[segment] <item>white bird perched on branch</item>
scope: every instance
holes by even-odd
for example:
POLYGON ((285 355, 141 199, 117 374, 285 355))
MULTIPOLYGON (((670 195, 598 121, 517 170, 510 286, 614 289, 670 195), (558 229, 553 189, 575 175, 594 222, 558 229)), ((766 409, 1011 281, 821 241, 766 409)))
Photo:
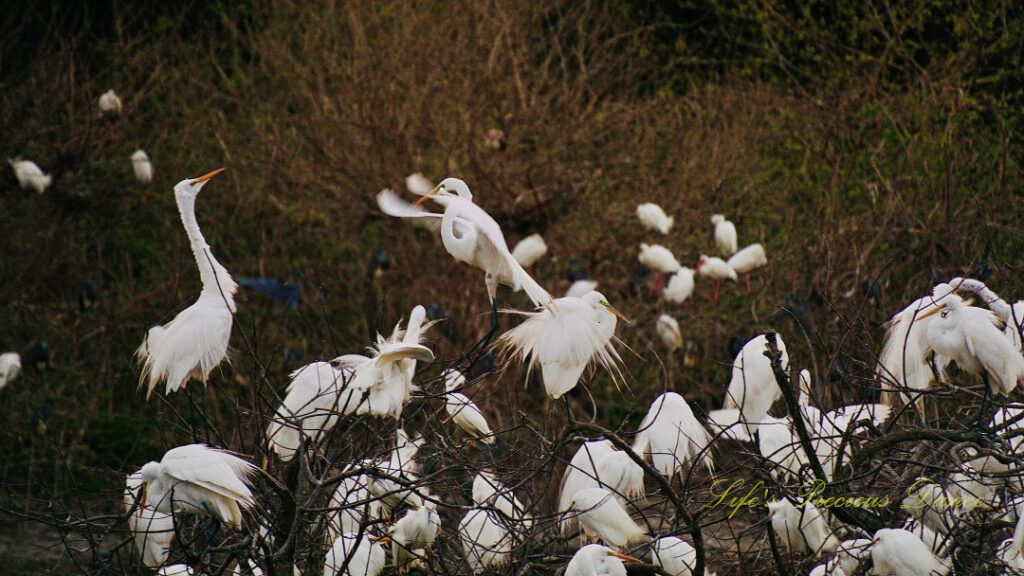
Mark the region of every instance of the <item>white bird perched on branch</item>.
POLYGON ((227 271, 214 257, 200 230, 195 214, 195 199, 209 180, 225 169, 221 168, 198 178, 180 181, 174 188, 178 209, 202 280, 202 290, 197 301, 164 325, 151 327, 136 354, 142 365, 139 387, 148 382, 147 400, 160 381, 166 381, 165 395, 181 389, 192 378, 205 384, 211 371, 226 358, 235 307, 234 296, 238 286, 227 271))
MULTIPOLYGON (((363 523, 379 519, 382 503, 369 492, 368 487, 372 481, 370 477, 364 474, 345 476, 338 484, 330 500, 329 507, 331 511, 328 518, 328 527, 327 531, 328 541, 333 541, 347 533, 358 532, 363 523)), ((358 464, 346 468, 343 472, 351 472, 358 468, 358 464)))
POLYGON ((719 299, 720 284, 722 280, 729 280, 734 282, 738 280, 738 274, 725 261, 720 258, 701 255, 696 268, 697 274, 714 279, 715 287, 713 299, 716 304, 719 299))
POLYGON ((1024 344, 1022 344, 1021 331, 1024 324, 1024 301, 1018 301, 1011 305, 996 294, 984 283, 973 278, 958 278, 951 279, 949 283, 959 294, 973 294, 982 300, 985 304, 1005 325, 1003 332, 1011 341, 1016 349, 1024 351, 1024 344))
POLYGON ((613 444, 608 440, 603 439, 583 443, 577 450, 563 474, 559 494, 560 494, 558 511, 561 517, 560 521, 562 533, 566 534, 574 523, 575 517, 567 513, 572 507, 573 497, 579 492, 587 488, 596 487, 598 478, 597 463, 604 456, 614 451, 613 444))
POLYGON ((526 316, 526 320, 500 337, 498 343, 505 356, 517 356, 523 361, 529 360, 529 370, 540 365, 546 392, 550 398, 556 399, 575 387, 588 364, 594 362, 602 365, 617 383, 620 378, 618 364, 621 360, 612 343, 617 318, 629 322, 624 316, 611 306, 602 294, 596 291, 579 298, 564 297, 553 301, 537 312, 509 312, 526 316))
POLYGON ((714 228, 714 239, 717 250, 725 257, 729 257, 737 251, 738 244, 737 233, 735 226, 732 222, 726 219, 724 215, 720 214, 715 214, 711 216, 710 220, 714 228))
POLYGON ((644 498, 645 494, 643 468, 632 459, 626 452, 615 450, 601 457, 596 463, 597 477, 597 486, 607 489, 624 505, 628 501, 644 498))
POLYGON ((133 533, 133 537, 136 549, 147 567, 159 567, 166 563, 175 533, 175 527, 174 518, 172 514, 157 511, 141 505, 141 494, 143 482, 141 470, 128 476, 124 495, 125 511, 129 513, 128 522, 129 528, 133 533), (132 509, 138 504, 137 511, 132 509))
POLYGON ((686 267, 681 267, 670 276, 661 296, 668 302, 677 304, 681 304, 693 294, 695 288, 694 273, 693 269, 686 267))
POLYGON ((491 568, 496 568, 507 563, 514 543, 512 537, 493 511, 481 508, 471 508, 461 520, 459 527, 459 535, 465 555, 473 574, 480 574, 491 568))
POLYGON ((876 573, 897 576, 916 576, 927 575, 942 576, 948 573, 950 568, 947 562, 937 557, 919 537, 904 529, 880 529, 874 535, 871 553, 876 573))
POLYGON ((639 559, 620 553, 608 547, 596 544, 590 544, 579 549, 572 558, 566 568, 564 576, 626 576, 627 572, 623 562, 640 562, 639 559))
POLYGON ((122 101, 113 89, 109 89, 99 97, 98 104, 101 115, 109 117, 115 117, 121 114, 122 110, 122 101))
POLYGON ((142 184, 150 184, 153 179, 153 169, 151 161, 145 151, 138 149, 131 156, 133 171, 137 181, 142 184))
POLYGON ((368 491, 389 509, 393 509, 404 503, 414 507, 421 507, 425 504, 422 496, 413 486, 420 468, 414 458, 423 442, 421 437, 411 437, 404 429, 399 428, 396 433, 396 444, 387 460, 374 463, 372 460, 363 463, 375 469, 375 474, 368 473, 369 479, 367 486, 368 491))
POLYGON ((598 283, 597 281, 583 279, 575 281, 565 293, 565 297, 572 297, 581 298, 588 293, 596 290, 598 283))
POLYGON ((788 549, 797 553, 810 552, 814 554, 819 554, 823 551, 831 552, 837 549, 839 542, 831 532, 826 520, 818 508, 810 501, 805 501, 799 509, 786 499, 767 503, 770 515, 772 527, 783 545, 788 549))
POLYGON ((783 480, 799 479, 801 469, 808 466, 810 461, 802 446, 793 426, 792 418, 788 415, 778 419, 767 414, 761 421, 757 429, 759 438, 758 449, 762 457, 773 463, 774 467, 771 471, 772 475, 783 480))
POLYGON ((392 527, 389 531, 392 542, 392 562, 401 572, 404 565, 416 557, 412 552, 417 549, 432 547, 437 537, 441 523, 434 503, 425 499, 421 505, 410 508, 392 527))
POLYGON ((531 266, 547 253, 548 248, 541 234, 535 233, 523 239, 516 244, 512 251, 512 256, 522 267, 527 268, 531 266))
POLYGON ((379 538, 364 533, 360 538, 358 532, 344 534, 335 539, 331 548, 326 554, 323 572, 323 576, 376 576, 384 569, 386 562, 386 558, 382 543, 387 542, 389 538, 379 538), (340 570, 348 560, 346 569, 342 574, 340 570))
POLYGON ((673 273, 680 269, 681 266, 670 250, 663 246, 655 244, 640 243, 639 247, 638 260, 642 265, 659 274, 673 273))
MULTIPOLYGON (((745 344, 733 362, 731 379, 723 408, 739 408, 742 420, 751 436, 758 428, 758 423, 764 419, 773 403, 783 396, 772 368, 771 361, 764 355, 767 348, 767 336, 762 334, 753 338, 745 344)), ((789 359, 785 344, 780 336, 776 335, 778 348, 781 353, 781 370, 788 371, 789 359)))
POLYGON ((652 563, 661 567, 672 576, 690 576, 692 570, 696 563, 696 550, 687 542, 677 537, 669 536, 654 540, 651 545, 651 553, 652 563))
POLYGON ((468 433, 471 437, 489 445, 494 445, 495 438, 485 417, 477 405, 465 395, 457 391, 466 385, 466 381, 464 375, 456 369, 448 369, 444 374, 446 394, 446 411, 455 424, 468 433))
POLYGON ((20 355, 16 352, 7 352, 0 355, 0 391, 10 382, 17 378, 21 371, 21 360, 20 355))
POLYGON ((52 176, 45 174, 38 165, 31 161, 15 158, 13 159, 8 159, 19 185, 23 189, 32 189, 41 195, 52 183, 52 176))
POLYGON ((472 488, 472 495, 473 501, 478 507, 489 508, 494 508, 504 515, 509 521, 522 522, 528 529, 532 524, 532 520, 526 516, 526 508, 510 489, 499 481, 494 474, 487 472, 480 472, 475 476, 472 488))
POLYGON ((315 362, 302 367, 291 373, 291 380, 282 403, 268 427, 267 436, 271 450, 278 454, 282 461, 290 461, 305 439, 316 442, 332 429, 341 415, 354 413, 361 403, 362 392, 346 386, 353 374, 351 370, 338 368, 327 362, 315 362))
POLYGON ((662 314, 658 319, 656 323, 656 331, 663 344, 668 348, 670 354, 682 347, 683 342, 681 333, 678 322, 672 317, 666 314, 662 314))
POLYGON ((616 549, 623 549, 645 537, 645 532, 629 515, 612 493, 602 488, 589 488, 574 494, 571 507, 578 515, 578 519, 584 533, 598 538, 606 544, 616 549))
POLYGON ((637 216, 644 228, 658 231, 662 234, 668 234, 674 223, 674 219, 666 214, 662 208, 658 205, 653 203, 642 203, 637 206, 636 211, 637 216))
POLYGON ((199 444, 191 444, 168 450, 160 462, 149 462, 141 468, 141 476, 144 483, 139 505, 145 508, 148 503, 155 510, 161 512, 183 511, 204 513, 235 527, 241 527, 241 510, 251 508, 256 504, 249 486, 249 479, 257 470, 255 465, 231 453, 199 444))
POLYGON ((746 284, 747 292, 751 292, 750 274, 753 270, 765 266, 768 262, 764 247, 759 242, 745 247, 731 256, 726 263, 737 275, 744 275, 746 284))
POLYGON ((692 462, 703 464, 710 472, 714 467, 707 448, 711 440, 709 433, 696 418, 686 400, 681 396, 673 392, 666 392, 657 397, 652 403, 648 412, 639 426, 633 448, 637 454, 650 456, 654 468, 669 479, 683 470, 684 466, 692 462))

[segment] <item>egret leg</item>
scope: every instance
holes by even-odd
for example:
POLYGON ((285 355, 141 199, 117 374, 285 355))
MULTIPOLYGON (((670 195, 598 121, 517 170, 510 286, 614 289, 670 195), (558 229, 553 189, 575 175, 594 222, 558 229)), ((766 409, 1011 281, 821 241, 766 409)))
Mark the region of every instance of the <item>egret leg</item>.
POLYGON ((748 275, 745 275, 745 280, 746 284, 747 294, 749 294, 752 292, 750 274, 746 274, 748 275))
POLYGON ((478 351, 482 352, 490 344, 500 327, 498 317, 498 313, 496 300, 492 299, 491 302, 490 327, 488 331, 481 340, 477 341, 466 353, 464 357, 470 360, 469 371, 479 358, 478 351))
POLYGON ((983 371, 982 377, 984 385, 984 395, 981 408, 978 416, 977 427, 983 430, 988 428, 988 424, 991 419, 991 397, 992 393, 988 373, 983 371))
POLYGON ((715 279, 715 286, 713 298, 714 303, 718 304, 719 298, 719 296, 720 280, 715 279))

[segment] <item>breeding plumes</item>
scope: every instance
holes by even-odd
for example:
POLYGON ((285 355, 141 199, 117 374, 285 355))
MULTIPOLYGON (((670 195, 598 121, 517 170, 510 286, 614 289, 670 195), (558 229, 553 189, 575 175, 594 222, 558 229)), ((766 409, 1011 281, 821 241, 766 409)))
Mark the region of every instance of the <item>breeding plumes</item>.
POLYGON ((686 267, 681 267, 672 274, 662 292, 662 297, 668 302, 676 304, 680 304, 687 300, 693 293, 695 288, 694 273, 693 269, 686 267))
POLYGON ((525 238, 516 244, 512 252, 513 257, 519 264, 525 268, 530 267, 546 254, 548 249, 543 237, 539 234, 535 233, 525 238))
POLYGON ((473 574, 480 574, 491 568, 496 568, 508 562, 513 542, 513 538, 498 519, 493 511, 481 508, 471 508, 461 520, 459 527, 459 535, 465 555, 473 574))
POLYGON ((656 244, 652 245, 642 242, 639 246, 638 261, 644 266, 657 273, 664 274, 676 272, 681 266, 670 250, 663 246, 656 244))
POLYGON ((666 536, 653 541, 651 545, 651 555, 652 563, 660 567, 672 576, 690 576, 692 570, 696 563, 696 550, 688 542, 673 536, 666 536))
POLYGON ((7 352, 0 355, 0 391, 8 384, 18 377, 21 371, 21 356, 16 352, 7 352))
POLYGON ((509 521, 522 522, 527 529, 532 525, 532 520, 526 516, 526 508, 510 489, 499 481, 494 474, 487 472, 480 472, 475 476, 472 488, 473 503, 482 508, 494 508, 504 515, 509 521))
POLYGON ((421 548, 426 549, 432 547, 436 539, 441 523, 434 503, 430 501, 423 501, 421 505, 410 508, 392 527, 389 531, 392 542, 392 562, 400 571, 404 565, 415 557, 413 551, 421 548))
POLYGON ((583 443, 577 450, 564 472, 560 487, 559 508, 561 530, 564 535, 574 524, 576 516, 566 513, 571 509, 574 496, 579 492, 587 488, 596 487, 598 478, 597 463, 600 459, 614 450, 612 443, 608 440, 602 439, 583 443))
POLYGON ((939 559, 919 537, 903 529, 882 529, 875 532, 871 552, 875 573, 896 576, 945 576, 950 568, 946 561, 939 559))
POLYGON ((291 380, 282 403, 268 427, 267 436, 270 447, 283 461, 290 461, 305 439, 315 443, 332 429, 341 415, 354 413, 361 403, 362 392, 345 386, 352 376, 352 370, 337 368, 328 362, 315 362, 295 370, 290 376, 291 380))
POLYGON ((8 159, 20 187, 27 190, 32 189, 41 195, 52 183, 52 176, 44 173, 38 165, 31 161, 15 158, 13 159, 8 159))
POLYGON ((145 565, 149 567, 159 567, 166 563, 175 533, 174 518, 172 514, 157 511, 147 506, 143 507, 141 503, 141 496, 143 480, 141 470, 128 476, 124 496, 125 509, 128 514, 128 521, 129 529, 133 534, 134 544, 145 565))
POLYGON ((668 216, 659 205, 652 203, 642 203, 637 206, 636 213, 641 223, 644 228, 657 231, 663 234, 668 234, 673 225, 674 221, 673 217, 668 216))
POLYGON ((678 322, 672 317, 666 314, 662 314, 658 319, 656 323, 656 331, 663 344, 669 349, 669 353, 673 353, 677 350, 682 347, 683 341, 678 322))
POLYGON ((729 257, 737 251, 738 245, 737 232, 734 224, 728 220, 721 214, 716 214, 711 216, 711 222, 714 227, 714 239, 717 250, 725 257, 729 257))
POLYGON ((511 312, 526 316, 526 320, 500 337, 498 344, 506 356, 517 356, 524 362, 529 359, 529 371, 540 365, 546 391, 549 397, 556 399, 575 387, 589 363, 601 364, 617 381, 619 377, 618 364, 621 360, 612 343, 617 318, 629 321, 608 303, 607 299, 599 292, 591 292, 580 298, 561 297, 537 312, 511 312))
POLYGON ((387 559, 381 542, 387 542, 388 538, 380 539, 365 533, 360 537, 357 531, 344 534, 334 540, 332 547, 326 554, 323 571, 323 576, 376 576, 384 569, 387 559), (348 564, 344 572, 339 572, 345 564, 347 558, 348 564))
POLYGON ((1022 327, 1024 327, 1024 301, 1019 300, 1011 305, 992 291, 984 282, 971 278, 961 278, 957 277, 948 282, 959 294, 974 295, 982 301, 1005 325, 1003 332, 1006 337, 1010 339, 1016 349, 1024 351, 1021 336, 1022 327))
POLYGON ((584 533, 600 539, 604 543, 615 549, 623 549, 645 537, 645 532, 629 515, 616 498, 608 490, 601 488, 588 488, 574 494, 571 508, 577 513, 579 522, 584 533))
POLYGON ((108 117, 115 117, 121 114, 122 110, 122 101, 113 89, 109 89, 99 97, 98 106, 102 115, 108 117))
POLYGON ((745 247, 731 256, 726 263, 737 275, 744 275, 746 284, 747 292, 751 292, 750 274, 753 270, 767 265, 767 258, 764 247, 760 243, 756 243, 745 247))
POLYGON ((139 149, 134 152, 131 156, 133 171, 137 181, 142 184, 150 184, 153 179, 153 170, 151 162, 147 154, 143 150, 139 149))
POLYGON ((579 549, 573 556, 565 570, 564 576, 626 576, 627 572, 623 562, 640 562, 639 559, 620 553, 608 547, 596 544, 590 544, 579 549))
POLYGON ((783 546, 796 553, 810 552, 814 554, 819 554, 824 551, 829 552, 835 551, 838 546, 839 542, 830 531, 826 520, 818 508, 810 501, 804 502, 799 509, 786 499, 767 503, 771 520, 772 527, 783 546))
POLYGON ((166 383, 165 395, 181 389, 191 378, 205 384, 212 370, 226 358, 235 308, 234 295, 238 287, 228 272, 214 257, 199 228, 195 214, 195 199, 209 180, 225 169, 221 168, 198 178, 179 182, 174 188, 177 205, 202 280, 202 290, 197 301, 164 325, 151 327, 136 354, 142 365, 139 386, 148 383, 147 400, 161 380, 166 383))
POLYGON ((720 258, 701 255, 696 268, 697 274, 714 279, 715 287, 713 299, 716 304, 719 299, 720 285, 722 280, 729 280, 734 282, 738 280, 738 274, 725 261, 720 258))
POLYGON ((648 412, 639 426, 633 448, 634 452, 643 455, 649 455, 654 468, 669 479, 683 471, 683 467, 693 462, 702 464, 711 472, 713 465, 707 449, 711 439, 707 431, 694 415, 689 405, 683 397, 673 392, 666 392, 657 397, 652 403, 648 412))
POLYGON ((489 425, 482 412, 472 400, 457 390, 465 386, 465 378, 459 370, 449 369, 444 374, 446 393, 446 411, 455 424, 468 433, 472 438, 477 439, 488 445, 494 445, 495 438, 489 425))
POLYGON ((148 505, 156 511, 168 513, 174 511, 204 513, 235 527, 241 527, 241 510, 251 508, 256 504, 249 486, 250 478, 257 469, 255 465, 228 452, 199 444, 191 444, 168 450, 160 462, 149 462, 141 468, 143 485, 140 505, 144 508, 148 505))
POLYGON ((581 298, 588 293, 597 290, 598 282, 592 280, 583 279, 579 280, 575 280, 565 294, 565 297, 570 297, 581 298))
POLYGON ((708 415, 707 429, 711 431, 713 436, 721 435, 726 438, 741 442, 752 442, 753 439, 742 422, 741 413, 738 408, 723 408, 710 411, 708 415))
MULTIPOLYGON (((773 403, 781 398, 782 394, 769 360, 765 355, 767 347, 767 335, 758 335, 746 343, 733 363, 731 380, 724 403, 724 408, 739 408, 742 420, 751 436, 758 428, 758 423, 764 419, 773 403)), ((788 371, 789 359, 785 344, 780 336, 776 335, 778 349, 781 353, 780 367, 784 371, 788 371)))
POLYGON ((644 472, 642 467, 638 464, 625 452, 615 450, 601 457, 596 463, 597 475, 597 485, 608 490, 625 505, 627 501, 644 498, 644 472))

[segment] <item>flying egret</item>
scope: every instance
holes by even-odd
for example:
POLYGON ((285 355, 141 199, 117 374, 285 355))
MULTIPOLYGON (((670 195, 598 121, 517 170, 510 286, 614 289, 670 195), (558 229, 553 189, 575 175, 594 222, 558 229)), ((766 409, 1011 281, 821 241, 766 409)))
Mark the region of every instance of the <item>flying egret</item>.
POLYGON ((392 541, 392 563, 401 571, 403 566, 417 556, 412 551, 422 548, 426 549, 432 547, 437 537, 441 522, 434 503, 425 499, 421 505, 412 507, 388 530, 392 541))
POLYGON ((151 162, 145 151, 138 149, 131 156, 132 167, 137 181, 142 184, 150 184, 153 179, 153 170, 151 162))
POLYGON ((670 354, 682 347, 683 341, 678 322, 672 317, 666 314, 662 314, 658 319, 656 323, 656 331, 659 337, 668 350, 670 354))
POLYGON ((738 244, 736 226, 721 214, 715 214, 711 216, 711 222, 714 227, 714 239, 717 250, 724 256, 728 257, 732 255, 737 251, 738 244))
POLYGON ((482 508, 471 508, 465 515, 459 524, 459 535, 466 558, 473 574, 480 574, 491 568, 496 568, 508 563, 514 540, 493 511, 482 508))
POLYGON ((121 114, 122 110, 122 101, 113 89, 109 89, 99 97, 98 104, 101 115, 109 117, 115 117, 121 114))
POLYGON ((582 490, 573 496, 571 507, 578 515, 578 520, 584 533, 595 537, 615 549, 623 549, 632 543, 638 542, 646 536, 642 528, 633 520, 615 497, 608 490, 594 487, 582 490))
POLYGON ((756 243, 743 248, 736 252, 726 262, 729 267, 738 275, 744 275, 747 290, 748 294, 751 290, 750 273, 756 269, 767 265, 767 258, 764 247, 760 243, 756 243))
POLYGON ((951 279, 949 283, 958 293, 963 294, 975 295, 982 300, 985 304, 1005 325, 1003 332, 1011 341, 1016 349, 1024 351, 1024 345, 1021 338, 1021 331, 1024 324, 1024 301, 1017 301, 1012 306, 992 291, 984 282, 971 278, 958 278, 951 279))
POLYGON ((535 233, 525 238, 516 244, 512 251, 512 256, 522 267, 527 268, 531 266, 547 253, 548 248, 543 238, 540 234, 535 233))
POLYGON ((575 516, 566 513, 572 508, 573 497, 579 492, 587 488, 596 487, 598 478, 597 463, 601 458, 614 450, 612 443, 608 440, 603 439, 583 443, 577 450, 563 474, 559 494, 559 505, 558 509, 562 533, 566 534, 575 522, 575 516))
MULTIPOLYGON (((751 436, 758 428, 758 423, 764 419, 773 403, 782 397, 782 393, 777 382, 769 360, 765 355, 767 344, 767 336, 762 334, 753 338, 745 344, 733 363, 731 380, 724 403, 724 408, 739 408, 742 420, 751 436)), ((788 371, 789 359, 785 344, 780 336, 776 335, 778 348, 781 353, 781 370, 788 371)))
POLYGON ((638 260, 642 265, 657 273, 664 274, 676 272, 682 267, 670 250, 663 246, 656 244, 652 245, 645 243, 640 243, 639 247, 638 260))
POLYGON ((896 576, 918 576, 927 575, 943 576, 948 573, 950 567, 947 562, 937 557, 919 537, 904 529, 879 529, 874 535, 871 552, 875 573, 896 576))
POLYGON ((564 576, 626 576, 627 572, 623 562, 640 562, 639 559, 620 553, 608 547, 596 544, 590 544, 579 549, 573 556, 565 570, 564 576))
POLYGON ((597 477, 597 485, 611 492, 623 505, 631 500, 644 498, 645 493, 643 468, 638 464, 625 452, 615 450, 601 457, 596 463, 597 477))
POLYGON ((291 380, 282 403, 268 427, 267 436, 271 450, 278 454, 282 461, 290 461, 305 437, 315 443, 333 428, 340 415, 354 413, 361 403, 361 392, 345 386, 352 376, 352 370, 335 368, 330 362, 315 362, 302 367, 291 373, 291 380))
POLYGON ((198 178, 180 181, 174 188, 178 209, 199 270, 203 288, 197 301, 164 325, 151 327, 136 354, 142 365, 140 387, 148 381, 147 400, 161 380, 166 382, 165 393, 169 394, 182 388, 191 379, 206 383, 210 372, 226 358, 235 308, 234 295, 238 287, 228 272, 214 257, 199 228, 195 215, 195 198, 209 180, 225 169, 221 168, 198 178))
POLYGON ((674 222, 673 218, 667 215, 659 205, 652 203, 642 203, 637 206, 636 213, 643 227, 646 229, 656 230, 662 234, 668 234, 674 222))
POLYGON ((527 529, 532 526, 532 520, 526 516, 526 509, 522 502, 516 497, 512 490, 500 482, 495 475, 489 472, 480 472, 475 476, 472 487, 472 494, 473 502, 479 507, 496 509, 510 521, 522 522, 527 529))
POLYGON ((653 541, 651 545, 651 553, 652 563, 660 567, 672 576, 690 576, 692 570, 696 563, 696 550, 687 542, 677 537, 671 536, 666 536, 653 541))
POLYGON ((160 462, 149 462, 140 469, 143 483, 140 505, 143 510, 148 503, 156 511, 169 513, 173 511, 196 512, 204 513, 235 527, 241 527, 241 510, 251 508, 256 504, 249 486, 249 479, 257 470, 255 465, 228 452, 199 444, 191 444, 168 450, 160 462))
POLYGON ((596 290, 599 282, 585 279, 575 280, 565 294, 565 297, 570 297, 581 298, 588 293, 596 290))
POLYGON ((788 549, 797 553, 811 552, 816 555, 823 551, 834 552, 838 546, 839 542, 831 532, 825 518, 817 507, 810 501, 803 502, 800 508, 795 507, 789 500, 783 499, 767 503, 773 529, 783 545, 788 549))
POLYGON ((23 189, 32 189, 41 195, 52 183, 52 176, 44 173, 38 165, 31 161, 15 158, 13 159, 8 159, 19 185, 23 189))
POLYGON ((629 322, 624 316, 611 306, 602 294, 595 291, 578 298, 564 297, 553 301, 537 312, 508 312, 526 316, 526 320, 500 337, 498 343, 506 356, 518 356, 524 363, 529 358, 529 370, 540 365, 546 391, 549 398, 556 399, 575 387, 588 364, 593 363, 601 364, 617 382, 620 377, 618 364, 621 360, 612 343, 617 318, 629 322))
POLYGON ((323 576, 376 576, 385 568, 386 558, 382 543, 387 542, 389 538, 378 538, 364 533, 361 538, 357 532, 344 534, 336 539, 325 557, 323 576), (348 564, 344 573, 338 573, 348 559, 348 564))
POLYGON ((634 443, 633 451, 641 455, 649 455, 653 465, 660 473, 670 479, 682 470, 685 465, 694 462, 702 464, 710 471, 714 468, 707 448, 711 441, 711 437, 701 423, 697 420, 685 399, 675 392, 666 392, 657 397, 652 403, 648 412, 640 424, 634 443))
POLYGON ((681 304, 693 294, 695 286, 694 275, 694 270, 688 267, 681 267, 671 275, 662 293, 662 297, 668 302, 677 304, 681 304))
POLYGON ((21 371, 21 360, 20 355, 16 352, 7 352, 0 355, 0 391, 10 382, 17 378, 21 371))
POLYGON ((455 424, 468 433, 472 438, 477 439, 488 445, 493 445, 496 440, 487 421, 479 407, 465 395, 457 391, 466 385, 466 381, 464 375, 456 369, 448 369, 444 374, 446 394, 446 411, 455 424))
POLYGON ((172 541, 175 535, 175 524, 173 514, 159 512, 148 507, 142 507, 140 499, 143 481, 141 470, 128 476, 124 496, 125 510, 129 513, 128 522, 129 528, 134 536, 135 547, 146 566, 151 568, 161 566, 165 564, 169 555, 172 541), (139 507, 136 514, 133 508, 138 501, 139 507))
POLYGON ((719 299, 720 284, 722 280, 730 280, 734 282, 738 280, 738 274, 725 261, 720 258, 701 255, 696 268, 697 274, 708 277, 713 279, 715 283, 715 289, 713 299, 716 304, 719 299))

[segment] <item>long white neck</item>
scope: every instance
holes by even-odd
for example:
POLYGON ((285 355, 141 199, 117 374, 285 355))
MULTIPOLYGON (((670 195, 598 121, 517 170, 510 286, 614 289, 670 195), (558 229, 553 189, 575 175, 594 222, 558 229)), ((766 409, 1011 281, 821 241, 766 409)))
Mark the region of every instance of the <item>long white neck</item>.
POLYGON ((185 229, 200 275, 203 288, 201 297, 211 298, 217 301, 226 302, 231 311, 235 312, 235 306, 233 298, 237 285, 228 272, 214 257, 207 242, 202 234, 195 215, 195 196, 177 194, 176 199, 182 223, 185 229))

